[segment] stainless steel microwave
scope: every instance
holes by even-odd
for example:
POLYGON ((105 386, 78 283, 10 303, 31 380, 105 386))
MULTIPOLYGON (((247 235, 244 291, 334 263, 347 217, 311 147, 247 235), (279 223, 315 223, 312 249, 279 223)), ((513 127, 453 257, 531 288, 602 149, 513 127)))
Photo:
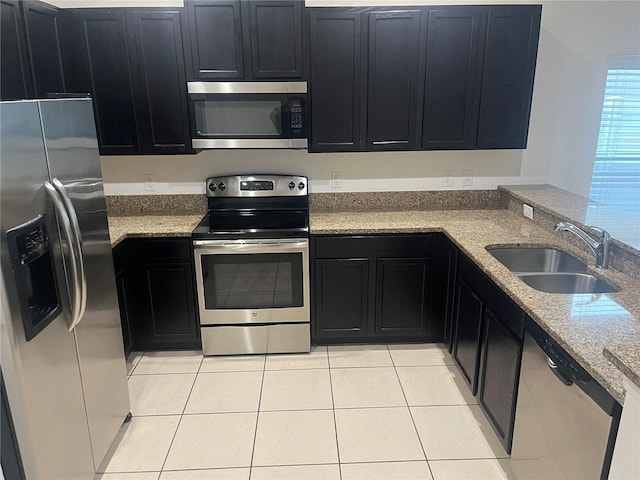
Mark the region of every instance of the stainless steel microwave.
POLYGON ((307 128, 307 82, 187 82, 192 125, 192 145, 194 149, 264 149, 268 148, 291 149, 306 149, 308 145, 307 128))

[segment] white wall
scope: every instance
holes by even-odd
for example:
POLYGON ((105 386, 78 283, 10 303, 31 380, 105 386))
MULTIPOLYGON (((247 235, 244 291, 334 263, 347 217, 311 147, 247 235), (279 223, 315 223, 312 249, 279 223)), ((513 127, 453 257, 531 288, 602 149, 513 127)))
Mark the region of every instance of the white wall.
MULTIPOLYGON (((204 191, 204 178, 210 175, 230 173, 283 172, 301 173, 310 177, 312 192, 330 191, 329 180, 332 171, 342 171, 344 191, 421 190, 442 188, 442 170, 452 170, 455 176, 453 188, 463 188, 461 178, 463 169, 473 169, 474 180, 472 188, 495 188, 497 184, 549 182, 582 195, 588 194, 595 153, 609 54, 640 54, 640 1, 543 1, 542 22, 528 144, 527 150, 505 151, 482 151, 310 154, 298 151, 208 151, 192 156, 102 157, 106 194, 145 194, 143 179, 145 174, 153 173, 157 193, 195 193, 204 191)), ((420 1, 419 3, 489 3, 483 1, 465 2, 420 1)), ((328 0, 313 0, 314 4, 327 4, 328 0)), ((345 5, 345 1, 331 0, 332 4, 345 5)), ((408 4, 406 0, 382 3, 408 4)))

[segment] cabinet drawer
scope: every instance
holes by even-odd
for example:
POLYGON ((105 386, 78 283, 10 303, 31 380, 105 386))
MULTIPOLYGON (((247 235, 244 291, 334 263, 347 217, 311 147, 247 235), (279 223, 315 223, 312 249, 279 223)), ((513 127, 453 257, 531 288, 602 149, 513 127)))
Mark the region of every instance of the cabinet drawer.
POLYGON ((152 239, 139 239, 137 246, 137 253, 140 259, 145 263, 160 263, 187 262, 191 262, 191 250, 190 239, 186 238, 156 238, 152 239))
POLYGON ((432 256, 433 235, 428 234, 409 235, 374 235, 352 236, 315 236, 315 258, 344 258, 377 256, 392 257, 418 257, 427 258, 432 256))

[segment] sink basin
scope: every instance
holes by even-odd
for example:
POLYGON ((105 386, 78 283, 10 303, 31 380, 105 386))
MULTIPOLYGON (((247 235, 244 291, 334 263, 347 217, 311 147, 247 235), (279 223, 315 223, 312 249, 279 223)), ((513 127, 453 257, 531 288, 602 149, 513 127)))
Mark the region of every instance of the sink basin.
POLYGON ((524 282, 528 285, 537 290, 548 293, 578 294, 583 293, 609 293, 618 291, 617 288, 587 273, 521 273, 516 275, 524 282))
POLYGON ((524 247, 493 247, 486 250, 514 273, 525 272, 587 272, 587 265, 572 255, 556 249, 550 248, 524 247))

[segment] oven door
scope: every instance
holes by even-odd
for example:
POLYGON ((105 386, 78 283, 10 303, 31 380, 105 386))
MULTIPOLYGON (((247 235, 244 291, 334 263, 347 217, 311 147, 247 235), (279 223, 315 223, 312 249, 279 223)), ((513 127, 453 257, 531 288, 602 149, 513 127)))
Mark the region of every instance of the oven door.
POLYGON ((245 240, 193 240, 197 290, 201 325, 269 324, 274 323, 301 323, 310 321, 309 296, 309 239, 291 239, 245 240))
POLYGON ((188 82, 188 86, 190 108, 193 121, 192 145, 194 149, 223 148, 307 148, 307 135, 305 117, 306 95, 306 82, 188 82))

